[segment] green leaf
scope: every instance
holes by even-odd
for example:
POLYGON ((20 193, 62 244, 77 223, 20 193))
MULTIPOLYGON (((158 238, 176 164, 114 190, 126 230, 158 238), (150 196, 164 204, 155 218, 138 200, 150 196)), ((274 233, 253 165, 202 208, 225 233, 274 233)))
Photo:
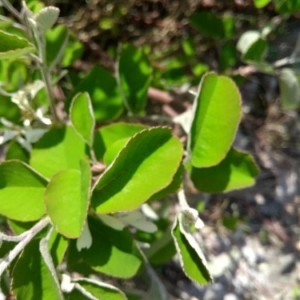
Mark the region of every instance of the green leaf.
POLYGON ((1 30, 0 31, 0 41, 1 39, 0 48, 0 59, 15 59, 20 56, 23 55, 27 54, 33 51, 34 50, 33 45, 28 42, 27 40, 16 35, 5 32, 1 30))
POLYGON ((103 158, 103 162, 106 166, 107 165, 111 164, 116 157, 117 155, 124 146, 126 145, 130 138, 129 137, 127 138, 119 139, 111 145, 110 146, 105 153, 104 157, 103 158))
POLYGON ((225 43, 220 50, 220 66, 222 70, 226 70, 226 68, 233 67, 237 62, 237 53, 235 45, 233 45, 231 41, 226 43, 225 43))
POLYGON ((73 99, 71 104, 70 113, 70 117, 75 130, 79 135, 88 145, 92 146, 93 142, 93 138, 94 132, 95 122, 92 105, 90 97, 88 93, 78 93, 73 99))
POLYGON ((68 32, 68 28, 64 25, 59 25, 47 31, 46 36, 46 50, 47 60, 48 66, 55 62, 56 63, 60 63, 62 67, 67 67, 71 65, 78 59, 81 57, 83 51, 83 47, 81 43, 76 38, 72 33, 68 32))
POLYGON ((52 230, 48 243, 48 246, 50 250, 53 261, 53 262, 56 266, 62 263, 67 249, 69 244, 68 240, 66 238, 59 234, 54 230, 52 230))
POLYGON ((256 8, 262 8, 268 5, 271 1, 272 0, 254 0, 254 4, 256 8))
POLYGON ((20 221, 32 221, 40 219, 45 214, 45 210, 42 198, 47 182, 45 178, 44 178, 34 170, 24 163, 20 161, 7 161, 0 164, 0 214, 4 215, 9 218, 20 221))
POLYGON ((68 266, 73 270, 85 274, 90 274, 90 268, 108 275, 123 278, 129 278, 133 276, 138 272, 143 260, 129 233, 126 229, 122 231, 116 230, 103 224, 99 219, 93 218, 89 218, 88 222, 93 242, 90 248, 77 251, 76 242, 71 242, 71 246, 68 251, 68 266))
MULTIPOLYGON (((5 96, 0 95, 0 118, 4 118, 12 122, 19 122, 21 119, 21 114, 20 110, 16 104, 12 102, 10 98, 5 96)), ((1 67, 0 69, 0 74, 1 72, 1 67)), ((1 123, 0 125, 1 127, 1 123)))
POLYGON ((194 111, 195 113, 189 138, 189 144, 191 152, 191 162, 194 167, 209 167, 217 164, 223 160, 230 148, 235 136, 241 117, 241 98, 238 89, 233 81, 229 78, 225 76, 219 76, 214 73, 209 73, 203 77, 199 87, 199 90, 194 103, 194 111))
POLYGON ((30 162, 29 161, 29 154, 20 144, 15 141, 11 141, 8 145, 6 153, 6 160, 11 160, 15 159, 16 160, 20 160, 26 163, 30 162))
POLYGON ((181 185, 182 185, 184 172, 185 170, 183 166, 184 165, 180 165, 172 180, 172 181, 168 186, 151 196, 151 197, 149 200, 149 201, 160 200, 164 198, 166 198, 171 194, 178 191, 181 185))
POLYGON ((72 126, 65 126, 67 127, 53 129, 46 133, 33 147, 30 160, 30 165, 32 166, 42 174, 47 177, 50 178, 56 173, 61 170, 68 169, 80 169, 80 161, 85 155, 85 144, 75 131, 72 126))
POLYGON ((239 189, 251 186, 255 183, 255 178, 258 174, 259 170, 253 159, 249 154, 242 152, 235 150, 237 149, 232 148, 228 153, 224 160, 216 166, 205 168, 198 168, 192 167, 190 171, 192 180, 196 188, 204 192, 227 192, 232 190, 239 189))
POLYGON ((61 294, 60 289, 51 273, 43 259, 39 250, 39 240, 34 240, 28 245, 27 245, 17 262, 13 270, 13 274, 12 275, 13 279, 12 286, 13 291, 17 299, 28 300, 60 300, 64 298, 61 294))
POLYGON ((204 35, 209 37, 218 38, 229 38, 233 36, 234 32, 234 18, 230 15, 219 17, 214 13, 207 11, 203 11, 199 12, 195 12, 190 18, 191 25, 204 35))
POLYGON ((143 130, 130 139, 126 146, 120 151, 117 157, 107 170, 105 171, 96 183, 93 191, 92 200, 92 204, 96 209, 98 213, 111 213, 121 211, 128 211, 133 210, 146 201, 153 195, 170 184, 180 164, 182 158, 183 152, 181 143, 176 136, 172 136, 169 128, 159 127, 147 130, 143 130))
POLYGON ((66 47, 64 51, 64 57, 63 55, 62 65, 63 67, 67 67, 72 66, 75 61, 81 58, 84 51, 84 47, 82 43, 73 35, 75 34, 70 34, 69 37, 69 42, 66 47))
POLYGON ((119 72, 120 86, 123 95, 125 99, 124 100, 128 107, 131 112, 136 114, 141 112, 144 110, 147 100, 147 93, 149 85, 150 85, 152 70, 151 66, 142 48, 137 48, 131 45, 123 45, 121 51, 119 62, 119 72))
POLYGON ((151 244, 149 248, 144 249, 144 252, 147 257, 147 258, 151 264, 156 265, 162 265, 166 263, 172 259, 176 253, 176 250, 169 227, 165 229, 161 236, 158 238, 152 243, 151 244))
POLYGON ((104 154, 110 147, 114 143, 119 140, 123 139, 128 138, 140 131, 146 128, 146 126, 141 124, 125 123, 119 122, 121 123, 114 123, 106 126, 102 126, 99 130, 95 132, 94 144, 94 148, 96 155, 98 159, 103 159, 104 154))
POLYGON ((46 36, 46 56, 48 65, 52 65, 50 64, 56 59, 58 54, 61 50, 61 47, 65 44, 67 39, 68 39, 68 30, 66 26, 64 25, 59 25, 52 28, 53 29, 47 31, 46 36))
POLYGON ((86 92, 91 96, 92 103, 94 110, 95 117, 97 121, 106 121, 114 119, 118 117, 123 111, 123 103, 118 87, 116 79, 107 71, 103 67, 95 66, 85 77, 74 90, 74 95, 79 92, 86 92))
POLYGON ((289 14, 298 12, 300 8, 300 1, 298 0, 273 0, 274 6, 275 4, 275 9, 281 14, 289 14))
POLYGON ((51 179, 44 194, 44 199, 47 212, 53 224, 56 231, 69 238, 77 238, 80 236, 84 223, 86 219, 89 202, 89 189, 91 178, 89 163, 86 161, 81 161, 81 170, 73 169, 62 170, 54 175, 51 179))
POLYGON ((266 40, 263 39, 261 33, 257 31, 253 30, 249 30, 251 31, 246 31, 240 38, 237 44, 237 48, 242 54, 243 59, 246 61, 261 61, 263 58, 267 48, 267 44, 266 40))
POLYGON ((296 109, 299 107, 300 97, 300 86, 299 81, 295 73, 292 69, 288 68, 284 68, 279 71, 279 76, 280 96, 281 104, 284 109, 296 109))
MULTIPOLYGON (((127 298, 123 292, 119 289, 110 284, 86 278, 81 278, 74 281, 77 284, 86 291, 90 294, 96 299, 107 300, 126 300, 127 298)), ((74 297, 73 299, 71 296, 70 300, 71 299, 77 300, 79 298, 74 297)), ((87 298, 83 298, 81 299, 85 299, 87 298)))
POLYGON ((212 282, 212 278, 208 269, 206 260, 199 246, 192 235, 184 228, 185 225, 182 220, 182 213, 176 219, 172 230, 172 234, 180 260, 183 269, 186 275, 192 280, 199 284, 206 284, 212 282))

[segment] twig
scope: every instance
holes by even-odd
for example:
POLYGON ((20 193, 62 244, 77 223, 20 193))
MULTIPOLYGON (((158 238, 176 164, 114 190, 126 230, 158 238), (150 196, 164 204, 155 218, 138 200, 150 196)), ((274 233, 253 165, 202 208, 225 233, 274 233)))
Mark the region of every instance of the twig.
POLYGON ((13 7, 9 1, 5 0, 0 0, 1 3, 2 1, 3 6, 13 15, 20 21, 22 21, 22 18, 19 12, 13 7))
MULTIPOLYGON (((18 244, 12 249, 4 259, 0 261, 0 277, 9 265, 21 252, 26 246, 35 236, 38 233, 42 230, 49 224, 50 224, 50 219, 49 217, 45 217, 35 224, 32 228, 18 236, 16 236, 14 241, 17 241, 17 239, 20 239, 18 244)), ((12 242, 13 240, 13 236, 11 240, 12 242)))
POLYGON ((166 104, 168 104, 174 101, 174 97, 173 97, 168 93, 166 92, 153 87, 149 87, 148 92, 148 97, 155 101, 160 102, 166 104))

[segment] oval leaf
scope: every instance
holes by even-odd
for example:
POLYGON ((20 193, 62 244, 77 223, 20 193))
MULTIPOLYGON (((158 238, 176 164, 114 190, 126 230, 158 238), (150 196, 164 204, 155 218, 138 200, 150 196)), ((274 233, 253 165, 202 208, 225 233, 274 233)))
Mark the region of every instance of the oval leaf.
POLYGON ((13 292, 17 299, 28 300, 62 300, 63 298, 57 283, 47 265, 44 261, 39 251, 39 240, 34 240, 28 245, 27 245, 17 262, 13 270, 12 278, 13 276, 12 286, 13 292))
POLYGON ((74 94, 81 92, 88 92, 91 98, 94 110, 95 117, 97 121, 104 121, 111 120, 117 117, 122 113, 123 109, 123 103, 118 87, 116 79, 107 71, 103 67, 95 66, 84 78, 74 90, 74 94))
MULTIPOLYGON (((81 278, 74 281, 75 283, 76 281, 75 290, 78 284, 79 284, 81 288, 82 288, 96 299, 107 300, 126 300, 127 298, 123 292, 119 289, 112 285, 103 282, 90 279, 86 278, 81 278)), ((74 297, 74 299, 79 299, 75 297, 74 297)))
POLYGON ((68 267, 72 270, 77 271, 80 273, 90 273, 92 269, 110 276, 121 278, 129 278, 135 275, 138 271, 142 263, 143 259, 133 240, 131 235, 126 229, 121 231, 112 228, 103 224, 99 219, 90 216, 88 223, 93 242, 90 248, 78 251, 75 241, 71 242, 68 252, 68 267))
POLYGON ((299 107, 300 97, 300 84, 295 72, 292 69, 288 68, 284 68, 279 71, 280 98, 281 102, 283 108, 288 110, 289 109, 295 109, 299 107))
POLYGON ((81 170, 69 169, 61 171, 56 174, 52 177, 44 195, 44 199, 47 212, 53 223, 56 231, 69 238, 77 238, 80 236, 84 223, 86 219, 89 202, 89 188, 91 177, 89 170, 89 166, 88 162, 82 161, 81 166, 81 170))
POLYGON ((43 216, 45 212, 42 196, 47 184, 47 180, 45 179, 26 164, 20 161, 7 161, 0 164, 0 214, 4 215, 9 218, 20 221, 32 221, 37 220, 43 216))
POLYGON ((88 93, 78 93, 73 99, 70 110, 70 117, 75 130, 78 134, 90 147, 93 143, 93 134, 95 122, 92 105, 90 97, 88 93))
POLYGON ((116 123, 101 127, 99 130, 95 132, 94 149, 96 155, 98 159, 102 159, 105 153, 112 144, 121 139, 129 138, 138 132, 146 128, 146 126, 141 124, 125 123, 119 122, 121 123, 116 123))
POLYGON ((134 113, 138 113, 144 110, 146 104, 148 87, 149 87, 151 79, 152 69, 150 64, 146 56, 141 48, 137 48, 131 45, 125 45, 122 47, 121 54, 119 60, 119 72, 120 86, 123 95, 125 99, 124 100, 127 105, 129 110, 134 113))
POLYGON ((191 172, 191 178, 196 188, 204 192, 227 192, 232 190, 239 189, 252 186, 255 182, 255 178, 258 174, 259 170, 253 159, 249 154, 242 152, 238 151, 235 149, 231 149, 225 159, 219 164, 215 166, 207 168, 198 168, 192 167, 191 172))
POLYGON ((53 129, 46 133, 34 146, 31 155, 30 161, 30 165, 40 172, 45 176, 49 178, 59 171, 64 169, 73 168, 80 169, 80 161, 85 155, 85 145, 83 141, 79 137, 71 125, 66 127, 53 129))
POLYGON ((1 30, 0 31, 0 41, 1 39, 0 48, 0 59, 14 59, 22 55, 29 53, 34 49, 32 44, 30 44, 27 40, 16 35, 5 32, 1 30))
POLYGON ((51 29, 56 22, 58 18, 60 11, 57 7, 52 6, 48 6, 46 7, 41 9, 35 17, 35 20, 37 24, 39 29, 44 33, 48 30, 51 29))
POLYGON ((174 136, 172 136, 169 129, 161 127, 143 130, 130 139, 126 146, 119 152, 118 156, 96 183, 93 191, 92 202, 98 213, 111 213, 121 211, 128 211, 133 210, 146 201, 154 194, 169 185, 172 181, 181 161, 183 153, 181 142, 174 136))
POLYGON ((208 167, 218 164, 226 155, 230 148, 235 136, 241 117, 241 99, 240 94, 234 82, 229 78, 225 76, 219 76, 214 73, 210 73, 203 77, 199 87, 199 91, 196 97, 194 107, 194 117, 189 138, 189 142, 191 153, 191 162, 194 167, 208 167))
POLYGON ((192 235, 185 230, 184 225, 182 221, 182 215, 180 214, 176 219, 172 230, 172 234, 179 257, 184 271, 189 278, 199 284, 206 284, 212 282, 212 278, 207 267, 207 263, 205 258, 199 246, 192 235))

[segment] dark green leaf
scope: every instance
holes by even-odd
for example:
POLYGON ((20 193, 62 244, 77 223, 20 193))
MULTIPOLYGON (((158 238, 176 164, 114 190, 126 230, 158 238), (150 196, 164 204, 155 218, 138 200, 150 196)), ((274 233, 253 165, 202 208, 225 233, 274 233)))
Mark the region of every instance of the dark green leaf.
POLYGON ((142 263, 142 259, 130 235, 127 230, 119 231, 105 225, 98 219, 93 218, 89 218, 89 226, 92 237, 92 246, 88 249, 83 249, 79 252, 77 249, 75 241, 71 243, 71 247, 68 252, 68 264, 70 268, 79 272, 88 274, 90 272, 90 268, 108 275, 123 278, 128 278, 134 276, 138 271, 142 263))
POLYGON ((239 189, 251 186, 255 183, 255 178, 258 174, 259 170, 252 157, 248 154, 231 149, 223 161, 217 165, 212 167, 204 168, 199 168, 191 167, 191 178, 196 188, 204 192, 227 192, 232 190, 239 189))
POLYGON ((12 288, 15 295, 17 299, 28 300, 62 300, 63 298, 61 294, 60 289, 51 273, 43 259, 39 251, 39 240, 33 240, 25 249, 18 260, 14 268, 12 276, 13 277, 12 288))
POLYGON ((263 58, 267 48, 267 44, 266 40, 263 39, 261 33, 257 31, 252 30, 250 31, 246 31, 240 38, 237 44, 237 48, 242 54, 243 59, 246 61, 254 61, 258 62, 262 61, 263 58))
POLYGON ((228 38, 232 36, 234 32, 234 18, 231 16, 227 16, 219 17, 214 13, 206 11, 202 11, 200 12, 195 12, 190 18, 191 25, 195 27, 201 33, 206 36, 216 38, 228 38))
POLYGON ((116 79, 107 71, 103 67, 96 66, 91 70, 79 84, 77 88, 76 86, 72 96, 79 92, 86 92, 91 96, 92 103, 94 110, 95 117, 97 121, 105 121, 114 119, 118 117, 122 113, 123 109, 123 103, 122 98, 119 91, 116 79))
POLYGON ((143 111, 145 107, 147 99, 147 93, 149 85, 150 85, 152 70, 151 66, 146 56, 141 48, 137 48, 131 45, 123 45, 121 51, 119 62, 119 72, 120 86, 123 95, 125 99, 124 100, 128 107, 130 111, 137 114, 143 111))
POLYGON ((273 0, 274 6, 275 4, 275 9, 281 14, 289 14, 298 12, 300 9, 300 1, 298 0, 273 0))
MULTIPOLYGON (((4 118, 12 122, 16 122, 20 121, 21 117, 21 115, 20 111, 18 107, 15 103, 12 103, 9 97, 4 96, 0 95, 0 117, 3 118, 4 118)), ((1 74, 1 70, 0 68, 0 72, 1 74)), ((1 127, 1 123, 0 125, 1 127)))
POLYGON ((29 161, 29 154, 20 144, 15 141, 11 141, 8 146, 6 154, 6 160, 14 160, 12 159, 20 160, 26 163, 30 162, 29 161))
POLYGON ((59 234, 54 230, 53 230, 50 237, 48 244, 48 246, 50 250, 53 261, 53 262, 57 267, 57 265, 62 263, 64 257, 68 246, 69 244, 68 240, 66 238, 59 234))
POLYGON ((192 280, 200 284, 206 284, 212 282, 212 278, 207 267, 206 260, 199 246, 192 235, 186 231, 185 227, 184 229, 185 224, 183 224, 180 214, 176 219, 173 227, 172 234, 181 263, 183 269, 187 276, 192 280))

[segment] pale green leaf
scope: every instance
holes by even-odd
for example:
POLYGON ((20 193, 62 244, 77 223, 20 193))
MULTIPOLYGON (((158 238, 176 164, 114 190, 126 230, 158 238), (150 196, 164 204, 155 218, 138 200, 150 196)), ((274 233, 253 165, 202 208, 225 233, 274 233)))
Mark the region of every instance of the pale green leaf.
POLYGON ((44 194, 44 199, 47 212, 53 224, 56 231, 69 238, 78 238, 82 231, 84 223, 86 219, 89 202, 89 189, 91 177, 89 170, 89 164, 85 161, 81 161, 81 170, 71 169, 63 170, 54 175, 51 179, 44 194))
POLYGON ((209 73, 202 78, 194 105, 194 117, 189 138, 189 143, 191 154, 191 162, 194 167, 208 167, 218 164, 226 155, 230 148, 235 136, 241 117, 241 99, 239 91, 234 82, 229 78, 225 76, 219 76, 214 73, 209 73))
POLYGON ((45 33, 47 30, 51 29, 56 22, 59 16, 60 11, 59 10, 57 7, 51 6, 49 6, 42 8, 36 15, 34 19, 35 19, 35 21, 42 33, 45 33))
POLYGON ((38 171, 45 176, 49 178, 59 171, 70 168, 80 169, 80 161, 85 155, 85 144, 75 131, 72 126, 65 126, 67 127, 53 129, 46 133, 33 147, 30 160, 30 165, 34 167, 38 171))
POLYGON ((95 122, 92 105, 90 97, 88 93, 78 93, 73 99, 71 104, 70 111, 70 117, 74 128, 79 135, 90 147, 93 143, 94 130, 95 122))
POLYGON ((300 87, 299 80, 293 70, 288 68, 284 68, 279 71, 279 74, 280 97, 281 104, 284 109, 295 109, 299 107, 300 99, 300 87))
POLYGON ((93 191, 92 204, 98 213, 111 213, 121 211, 129 211, 135 209, 150 198, 154 194, 166 187, 171 183, 176 172, 179 167, 183 153, 182 145, 178 138, 172 135, 168 128, 161 127, 157 127, 147 130, 143 130, 130 139, 126 145, 119 153, 115 160, 106 170, 96 183, 93 191))
POLYGON ((192 280, 199 284, 206 284, 212 282, 212 278, 209 271, 207 267, 207 263, 202 251, 194 238, 185 228, 185 223, 184 225, 182 221, 184 216, 181 214, 177 217, 172 230, 172 234, 180 260, 183 269, 186 275, 192 280))
POLYGON ((0 214, 4 215, 9 218, 20 221, 32 221, 37 220, 45 214, 45 210, 43 202, 43 195, 48 181, 26 164, 20 161, 13 160, 11 161, 7 161, 0 164, 0 214))

